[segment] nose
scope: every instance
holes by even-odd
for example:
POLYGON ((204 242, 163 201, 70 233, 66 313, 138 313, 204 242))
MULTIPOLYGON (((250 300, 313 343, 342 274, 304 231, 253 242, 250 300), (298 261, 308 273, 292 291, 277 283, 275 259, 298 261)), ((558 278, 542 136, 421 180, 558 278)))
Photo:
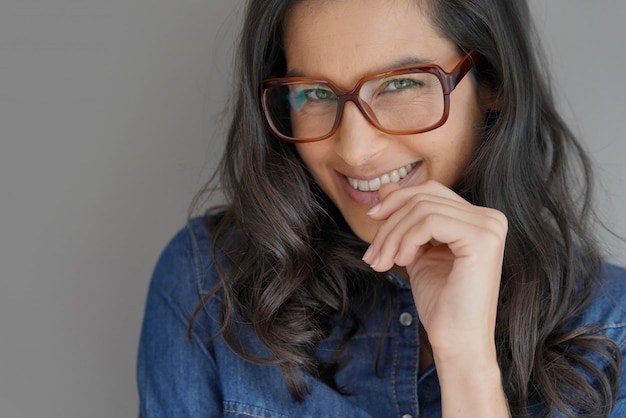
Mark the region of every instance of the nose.
POLYGON ((357 166, 365 164, 383 150, 389 140, 384 133, 380 131, 369 122, 354 103, 348 101, 343 110, 342 118, 335 137, 335 144, 336 152, 349 166, 357 166))

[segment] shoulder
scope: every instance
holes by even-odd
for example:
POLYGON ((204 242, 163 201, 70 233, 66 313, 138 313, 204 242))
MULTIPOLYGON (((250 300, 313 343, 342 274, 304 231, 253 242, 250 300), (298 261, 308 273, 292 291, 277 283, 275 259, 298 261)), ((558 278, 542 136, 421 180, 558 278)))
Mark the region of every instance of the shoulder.
POLYGON ((607 336, 616 343, 622 353, 626 358, 626 269, 606 262, 602 267, 602 273, 597 284, 590 302, 580 319, 578 325, 584 326, 589 325, 594 326, 601 333, 607 336))
POLYGON ((199 313, 190 330, 190 322, 206 293, 204 289, 213 287, 218 281, 218 276, 213 264, 212 242, 204 220, 199 218, 191 221, 172 238, 163 251, 154 269, 146 302, 137 359, 137 380, 140 402, 140 416, 160 417, 209 415, 214 416, 220 413, 221 401, 219 397, 218 376, 219 366, 216 360, 214 344, 205 343, 204 336, 215 334, 219 327, 218 319, 219 301, 204 305, 208 308, 199 313))
MULTIPOLYGON (((214 219, 204 217, 191 220, 173 236, 162 252, 155 266, 150 283, 144 314, 145 318, 169 316, 176 323, 187 325, 198 307, 202 304, 209 310, 208 317, 215 317, 221 304, 221 298, 217 292, 206 301, 207 294, 216 288, 220 281, 218 263, 222 269, 226 269, 225 262, 218 252, 213 249, 213 241, 207 225, 214 219)), ((204 311, 194 323, 194 329, 196 323, 204 322, 204 311)), ((210 330, 218 326, 210 322, 210 330)))
MULTIPOLYGON (((602 271, 589 304, 582 315, 575 321, 577 326, 592 326, 600 333, 610 338, 617 346, 624 360, 626 357, 626 269, 605 262, 602 266, 602 271)), ((622 417, 626 410, 626 370, 622 368, 620 372, 618 393, 614 411, 611 417, 622 417)), ((587 359, 604 369, 607 365, 607 359, 596 353, 588 353, 587 359)))
MULTIPOLYGON (((207 225, 213 218, 199 217, 190 220, 185 227, 179 230, 164 248, 155 267, 152 278, 151 287, 169 294, 173 292, 179 294, 184 289, 195 294, 202 293, 212 288, 217 282, 217 274, 216 263, 214 259, 213 242, 207 225)), ((218 260, 220 253, 216 253, 218 260)))
MULTIPOLYGON (((626 360, 626 269, 621 267, 605 263, 601 282, 588 311, 587 315, 598 324, 605 334, 611 338, 619 347, 621 351, 623 360, 626 360)), ((622 365, 618 395, 611 417, 621 417, 626 416, 626 369, 622 365)))
POLYGON ((174 353, 186 353, 183 357, 191 358, 195 355, 201 355, 205 359, 210 357, 211 345, 197 344, 198 352, 190 356, 189 337, 199 342, 206 336, 215 334, 219 329, 219 313, 221 306, 221 298, 215 295, 206 300, 209 293, 219 282, 219 275, 214 262, 212 243, 205 219, 198 218, 192 220, 171 239, 162 252, 153 272, 146 300, 140 343, 140 359, 147 370, 151 370, 150 362, 162 362, 167 357, 171 358, 174 353), (170 352, 167 356, 163 355, 166 346, 170 352))
POLYGON ((605 329, 615 339, 617 343, 623 346, 626 339, 626 269, 606 262, 603 266, 602 274, 595 290, 590 304, 583 317, 583 323, 588 324, 598 324, 601 329, 605 329), (616 331, 610 332, 611 328, 616 331))

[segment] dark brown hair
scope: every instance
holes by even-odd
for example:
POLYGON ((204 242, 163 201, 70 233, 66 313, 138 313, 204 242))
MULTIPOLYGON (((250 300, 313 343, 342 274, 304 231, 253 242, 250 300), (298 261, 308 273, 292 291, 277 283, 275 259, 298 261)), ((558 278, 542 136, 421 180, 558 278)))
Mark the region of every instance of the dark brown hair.
MULTIPOLYGON (((474 70, 476 79, 491 86, 497 94, 499 105, 485 116, 486 126, 483 139, 455 190, 474 204, 496 208, 505 213, 509 223, 496 331, 498 357, 512 414, 526 416, 528 398, 538 398, 546 405, 545 416, 558 409, 564 413, 608 416, 615 400, 621 357, 618 346, 591 327, 572 329, 567 325, 584 310, 601 276, 601 259, 591 233, 591 165, 586 154, 556 112, 545 67, 541 63, 527 4, 521 0, 422 0, 423 8, 443 35, 455 42, 460 51, 477 50, 483 57, 474 70), (604 370, 584 359, 590 351, 606 359, 604 370)), ((365 245, 352 234, 339 213, 313 181, 292 145, 274 139, 266 129, 259 101, 261 81, 268 76, 285 74, 285 60, 281 40, 283 19, 293 0, 250 0, 239 46, 236 101, 221 168, 206 190, 219 181, 229 205, 209 226, 217 249, 227 256, 232 267, 220 273, 222 282, 203 302, 218 292, 223 300, 221 334, 233 350, 251 361, 279 365, 294 397, 301 401, 308 392, 300 374, 303 370, 335 386, 334 377, 340 366, 341 345, 333 359, 324 362, 315 356, 315 344, 328 337, 338 320, 344 328, 344 345, 360 325, 352 305, 363 294, 383 296, 386 282, 360 262, 365 245), (246 353, 237 339, 237 326, 249 323, 273 357, 264 360, 246 353)))

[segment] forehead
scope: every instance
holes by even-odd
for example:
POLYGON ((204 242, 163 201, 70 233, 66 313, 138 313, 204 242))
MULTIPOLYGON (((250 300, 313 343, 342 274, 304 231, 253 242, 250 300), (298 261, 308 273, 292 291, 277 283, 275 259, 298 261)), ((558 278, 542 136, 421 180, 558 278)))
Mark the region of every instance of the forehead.
POLYGON ((283 43, 289 72, 311 76, 327 77, 347 87, 364 75, 393 67, 394 63, 413 61, 437 63, 446 69, 446 61, 455 62, 458 55, 455 45, 434 28, 421 1, 415 0, 306 0, 295 3, 286 16, 283 43))

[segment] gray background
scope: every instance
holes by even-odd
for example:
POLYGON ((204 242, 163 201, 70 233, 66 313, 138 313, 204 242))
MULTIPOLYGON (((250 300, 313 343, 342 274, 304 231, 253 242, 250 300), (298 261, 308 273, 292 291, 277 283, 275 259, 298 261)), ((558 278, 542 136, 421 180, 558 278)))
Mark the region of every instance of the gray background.
MULTIPOLYGON (((1 0, 0 5, 0 417, 100 418, 136 416, 137 400, 134 377, 136 349, 146 289, 154 263, 167 240, 184 224, 190 199, 214 167, 224 127, 221 113, 231 66, 231 45, 238 26, 242 1, 156 0, 1 0)), ((624 216, 626 168, 622 161, 626 150, 626 93, 624 48, 626 5, 623 1, 533 0, 540 31, 544 34, 562 107, 597 163, 600 182, 598 205, 609 227, 626 236, 624 216)), ((604 234, 611 260, 626 263, 624 245, 604 234)))

